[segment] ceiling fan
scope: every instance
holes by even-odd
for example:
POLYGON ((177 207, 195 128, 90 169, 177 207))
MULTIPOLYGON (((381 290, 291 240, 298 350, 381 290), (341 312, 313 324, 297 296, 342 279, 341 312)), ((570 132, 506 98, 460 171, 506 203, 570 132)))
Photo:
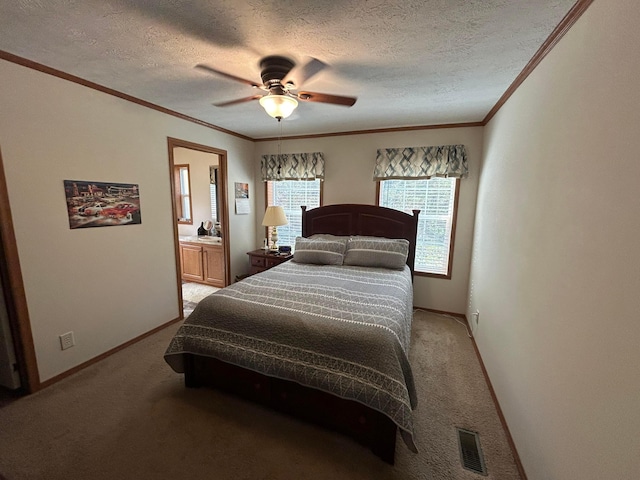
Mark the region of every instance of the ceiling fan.
POLYGON ((303 65, 298 66, 288 58, 275 55, 264 57, 260 62, 262 84, 255 82, 219 70, 204 64, 197 64, 196 68, 237 81, 267 92, 267 94, 258 94, 238 99, 213 104, 214 106, 225 107, 256 100, 258 100, 268 114, 279 120, 287 117, 294 111, 298 104, 297 100, 332 104, 350 107, 355 104, 357 98, 305 91, 299 91, 300 87, 308 80, 328 66, 318 59, 312 58, 303 65))

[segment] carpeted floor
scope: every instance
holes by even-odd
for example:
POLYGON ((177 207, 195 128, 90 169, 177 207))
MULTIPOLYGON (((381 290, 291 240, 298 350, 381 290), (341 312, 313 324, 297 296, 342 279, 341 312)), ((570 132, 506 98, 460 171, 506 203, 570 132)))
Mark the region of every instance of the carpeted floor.
POLYGON ((412 454, 398 437, 395 467, 384 464, 367 450, 346 438, 212 390, 184 388, 181 375, 175 374, 163 360, 162 355, 178 325, 173 325, 42 391, 0 408, 0 474, 10 480, 33 479, 155 479, 339 480, 488 479, 504 480, 519 479, 517 471, 471 343, 463 326, 451 319, 423 312, 415 312, 411 355, 420 403, 415 412, 415 428, 419 454, 412 454), (488 472, 487 478, 461 468, 455 430, 456 426, 479 432, 488 472))

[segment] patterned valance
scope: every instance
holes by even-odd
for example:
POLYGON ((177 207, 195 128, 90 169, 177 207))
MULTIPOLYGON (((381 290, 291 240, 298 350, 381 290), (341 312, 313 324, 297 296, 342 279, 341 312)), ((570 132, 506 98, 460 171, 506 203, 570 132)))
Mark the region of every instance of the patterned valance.
POLYGON ((447 145, 443 146, 410 147, 378 149, 373 181, 393 179, 424 179, 432 177, 449 177, 466 178, 468 174, 467 156, 465 145, 447 145))
POLYGON ((324 180, 324 157, 322 152, 314 152, 310 153, 276 154, 262 156, 261 165, 262 177, 263 181, 294 180, 324 180))

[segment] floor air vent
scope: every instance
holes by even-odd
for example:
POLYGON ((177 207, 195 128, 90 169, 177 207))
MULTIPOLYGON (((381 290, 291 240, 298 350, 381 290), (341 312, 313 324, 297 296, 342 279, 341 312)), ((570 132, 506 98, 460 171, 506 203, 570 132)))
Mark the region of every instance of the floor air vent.
POLYGON ((487 475, 486 467, 480 446, 479 437, 477 433, 459 428, 457 428, 461 460, 463 468, 482 475, 487 475))

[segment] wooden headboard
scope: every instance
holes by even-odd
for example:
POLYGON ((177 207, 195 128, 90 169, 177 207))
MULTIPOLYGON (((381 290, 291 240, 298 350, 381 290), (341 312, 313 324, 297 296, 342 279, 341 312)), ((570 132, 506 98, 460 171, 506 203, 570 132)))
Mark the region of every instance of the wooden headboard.
POLYGON ((419 210, 413 210, 413 215, 385 207, 359 204, 335 204, 307 210, 306 206, 302 206, 302 235, 306 237, 321 233, 344 236, 353 235, 359 235, 406 239, 410 242, 407 263, 413 274, 414 268, 416 240, 419 210))

